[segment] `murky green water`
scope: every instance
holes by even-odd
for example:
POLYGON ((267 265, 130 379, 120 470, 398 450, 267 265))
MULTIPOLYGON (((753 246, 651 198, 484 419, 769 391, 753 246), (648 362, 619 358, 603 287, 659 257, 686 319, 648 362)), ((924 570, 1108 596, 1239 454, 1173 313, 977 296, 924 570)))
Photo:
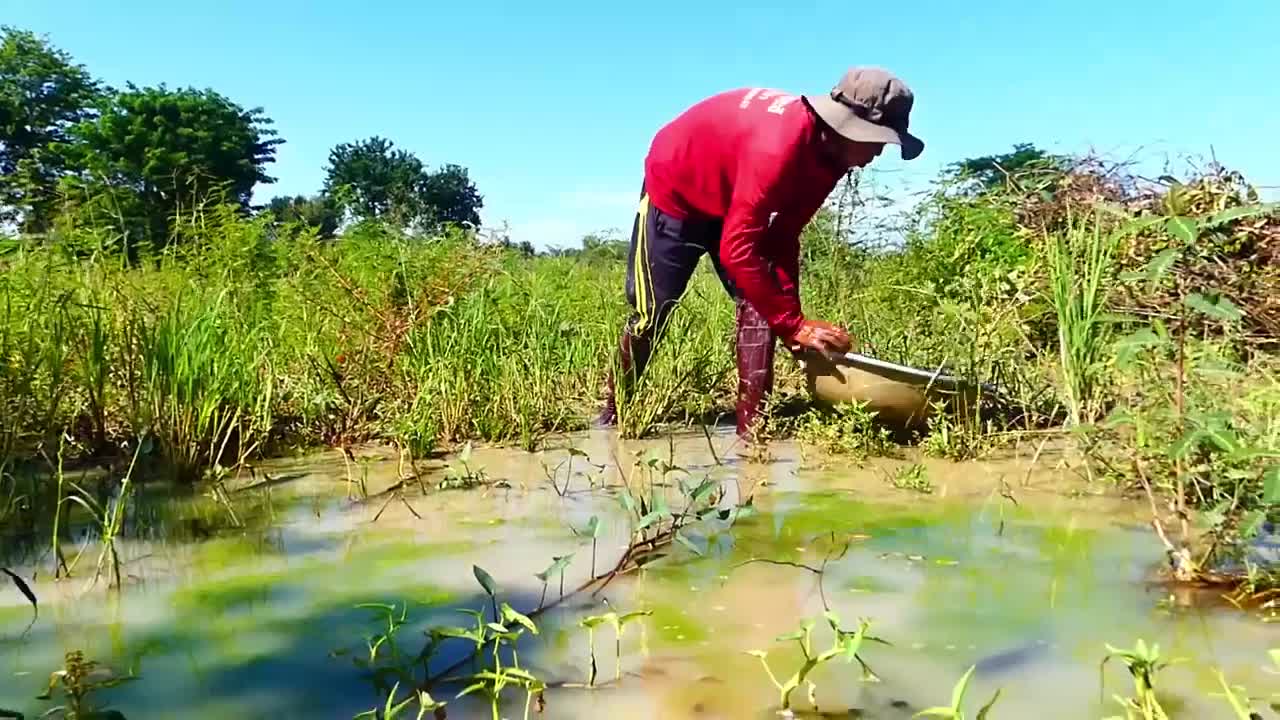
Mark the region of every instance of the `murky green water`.
MULTIPOLYGON (((953 682, 976 663, 970 711, 1002 687, 992 718, 1101 718, 1118 712, 1110 694, 1132 690, 1119 666, 1108 670, 1106 695, 1100 694, 1099 667, 1107 642, 1127 647, 1140 637, 1187 661, 1159 676, 1166 707, 1182 718, 1232 718, 1226 702, 1212 697, 1215 666, 1257 695, 1280 692, 1280 677, 1267 673, 1267 649, 1280 647, 1280 626, 1261 622, 1255 615, 1175 602, 1143 582, 1161 549, 1141 523, 1141 506, 1058 490, 1079 486, 1066 473, 1027 469, 1016 461, 928 466, 936 492, 927 496, 892 488, 880 467, 808 466, 784 445, 770 466, 745 466, 717 439, 725 465, 716 465, 700 436, 678 442, 675 459, 696 474, 723 478, 732 496, 754 490, 756 513, 713 535, 692 537, 702 557, 681 548, 659 566, 613 581, 599 597, 576 597, 536 618, 542 633, 521 646, 520 660, 548 682, 585 682, 588 637, 575 623, 588 613, 645 609, 654 614, 628 629, 622 644, 622 681, 593 691, 552 687, 544 718, 748 718, 773 716, 778 698, 752 649, 766 649, 783 678, 795 668, 795 647, 772 640, 816 618, 815 647, 828 647, 823 600, 851 629, 862 616, 889 645, 867 644, 861 653, 880 679, 864 683, 857 663, 824 665, 815 674, 819 707, 837 717, 904 718, 926 706, 948 703, 953 682), (996 493, 1002 480, 1012 487, 1017 506, 996 493)), ((119 595, 86 587, 96 550, 90 547, 71 580, 50 583, 46 556, 34 588, 43 600, 37 622, 12 586, 0 595, 0 706, 36 717, 54 703, 35 699, 66 651, 76 649, 135 680, 98 696, 130 718, 350 718, 380 702, 374 683, 356 662, 385 621, 361 603, 407 604, 407 623, 396 636, 403 652, 416 653, 429 624, 463 624, 456 607, 482 608, 487 602, 471 570, 479 564, 497 580, 502 598, 525 612, 541 602, 544 586, 535 576, 556 556, 575 551, 564 586, 574 588, 591 572, 591 542, 576 534, 594 513, 605 521, 595 560, 601 569, 616 561, 627 536, 616 498, 586 490, 582 476, 564 498, 549 489, 540 462, 560 463, 562 451, 537 457, 515 452, 477 453, 473 463, 511 487, 405 494, 406 502, 348 504, 341 458, 274 463, 271 498, 259 489, 240 493, 239 519, 247 528, 160 533, 122 545, 126 587, 119 595)), ((596 639, 600 680, 612 680, 616 668, 612 630, 601 628, 596 639)), ((574 440, 598 464, 612 463, 613 440, 594 436, 574 440)), ((373 493, 395 480, 393 459, 368 465, 368 488, 373 493)), ((488 717, 488 706, 467 699, 449 702, 449 718, 488 717)), ((503 716, 522 717, 523 693, 514 689, 503 716)), ((195 503, 210 528, 225 508, 195 503)), ((808 708, 803 688, 796 695, 797 709, 808 708)), ((553 578, 546 597, 557 597, 559 581, 553 578)), ((616 448, 620 459, 642 445, 616 448)))

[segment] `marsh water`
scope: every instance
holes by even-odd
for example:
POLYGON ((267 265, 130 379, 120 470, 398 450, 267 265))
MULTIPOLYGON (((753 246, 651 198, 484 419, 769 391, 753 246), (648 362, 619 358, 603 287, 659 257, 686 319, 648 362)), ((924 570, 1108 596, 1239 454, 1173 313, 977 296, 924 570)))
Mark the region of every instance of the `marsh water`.
MULTIPOLYGON (((637 452, 649 451, 680 466, 695 480, 708 476, 722 483, 725 504, 751 496, 754 513, 690 537, 698 553, 680 545, 640 572, 618 576, 599 593, 571 596, 535 618, 540 633, 521 642, 520 662, 549 683, 585 683, 591 654, 580 618, 608 610, 652 612, 627 628, 621 640, 620 681, 612 629, 596 630, 599 688, 550 687, 542 718, 776 718, 779 696, 752 650, 765 650, 781 681, 798 667, 795 643, 774 641, 813 618, 815 651, 830 645, 824 606, 851 628, 863 617, 883 643, 865 643, 859 653, 876 675, 868 680, 857 663, 830 662, 814 672, 818 709, 828 717, 906 718, 928 706, 949 704, 953 683, 976 664, 966 706, 971 714, 1000 687, 992 718, 1098 718, 1123 714, 1111 695, 1132 693, 1132 682, 1118 662, 1098 671, 1108 644, 1129 648, 1141 637, 1181 661, 1158 676, 1162 700, 1177 718, 1233 718, 1212 670, 1262 696, 1280 690, 1280 678, 1268 672, 1267 650, 1280 646, 1280 624, 1205 597, 1174 593, 1150 580, 1163 555, 1142 503, 1110 496, 1104 484, 1079 475, 1056 454, 1022 447, 988 460, 959 463, 914 458, 866 461, 805 456, 796 445, 773 444, 768 460, 739 458, 731 434, 694 435, 644 442, 620 441, 608 433, 563 437, 542 453, 477 449, 467 462, 489 479, 480 487, 422 491, 414 480, 399 494, 380 494, 405 472, 394 453, 367 449, 353 466, 336 452, 270 462, 230 491, 230 505, 199 495, 150 501, 141 493, 131 529, 119 543, 124 579, 120 593, 92 581, 97 549, 89 544, 70 578, 53 582, 47 542, 5 549, 6 564, 28 579, 41 601, 37 620, 15 587, 0 592, 0 707, 37 717, 56 701, 36 699, 71 649, 133 680, 94 697, 133 720, 144 718, 349 718, 380 705, 383 697, 358 660, 369 655, 367 639, 387 625, 371 602, 405 607, 406 623, 394 638, 403 653, 417 653, 428 625, 467 623, 459 608, 484 609, 489 603, 472 570, 479 565, 497 581, 500 598, 525 613, 560 595, 560 578, 537 579, 555 557, 574 553, 563 582, 570 591, 592 572, 592 544, 584 529, 597 515, 596 570, 613 566, 627 542, 628 526, 615 489, 637 452), (933 490, 923 494, 890 481, 918 459, 933 490), (568 446, 587 453, 567 475, 568 446)), ((438 690, 451 718, 490 717, 486 701, 438 690)), ((512 687, 502 707, 504 718, 523 717, 524 693, 512 687)), ((423 464, 431 484, 442 478, 447 458, 423 464)), ((804 687, 793 697, 797 712, 810 708, 804 687)))

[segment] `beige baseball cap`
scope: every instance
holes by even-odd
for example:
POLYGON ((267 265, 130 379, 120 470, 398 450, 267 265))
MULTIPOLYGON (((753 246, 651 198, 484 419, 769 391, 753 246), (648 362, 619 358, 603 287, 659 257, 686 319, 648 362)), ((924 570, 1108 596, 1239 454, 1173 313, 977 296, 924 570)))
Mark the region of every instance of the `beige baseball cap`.
POLYGON ((827 96, 805 95, 804 99, 822 120, 841 136, 856 141, 889 143, 900 145, 903 160, 913 160, 923 152, 924 142, 908 132, 909 116, 914 100, 913 92, 898 77, 879 67, 855 67, 848 70, 827 96))

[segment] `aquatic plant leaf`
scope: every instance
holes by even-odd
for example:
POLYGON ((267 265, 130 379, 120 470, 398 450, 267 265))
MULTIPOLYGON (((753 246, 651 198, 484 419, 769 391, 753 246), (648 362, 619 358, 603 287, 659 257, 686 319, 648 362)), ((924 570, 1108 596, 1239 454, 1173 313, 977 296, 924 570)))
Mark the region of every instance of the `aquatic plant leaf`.
POLYGON ((598 538, 601 530, 601 523, 598 516, 593 515, 589 520, 587 526, 587 534, 592 538, 598 538))
POLYGON ((497 587, 496 583, 492 576, 483 569, 476 565, 473 565, 473 573, 479 583, 487 594, 491 597, 495 595, 497 587))
POLYGON ((501 612, 505 623, 515 622, 529 630, 532 634, 537 635, 539 630, 530 618, 513 609, 509 604, 504 602, 501 606, 501 612))
POLYGON ((962 708, 963 700, 968 688, 969 683, 976 668, 976 665, 972 665, 954 686, 951 703, 954 710, 958 713, 962 708))
POLYGON ((513 677, 532 682, 536 680, 532 674, 522 668, 514 667, 508 667, 503 669, 503 674, 509 677, 513 677))
POLYGON ((992 697, 984 706, 980 708, 976 716, 976 720, 987 720, 988 714, 996 703, 1002 691, 1000 688, 997 688, 992 697))
POLYGON ((641 518, 637 526, 637 530, 642 530, 647 528, 662 518, 662 516, 659 512, 655 511, 647 514, 641 518))
POLYGON ((1227 699, 1233 710, 1237 718, 1244 720, 1250 720, 1252 716, 1246 702, 1242 702, 1237 690, 1242 692, 1243 688, 1238 687, 1234 688, 1228 683, 1223 672, 1219 669, 1215 668, 1213 672, 1224 692, 1221 696, 1227 699))
POLYGON ((695 504, 704 502, 718 486, 718 483, 707 477, 690 495, 691 499, 695 504))
POLYGON ((497 634, 504 635, 509 634, 510 630, 503 624, 492 622, 486 623, 487 628, 497 634))
POLYGON ((670 515, 670 511, 664 494, 659 491, 655 490, 655 496, 652 505, 654 509, 654 512, 664 517, 670 515))
POLYGON ((599 615, 595 616, 588 616, 581 619, 579 623, 582 627, 589 628, 594 628, 608 621, 608 617, 604 615, 599 615))
POLYGON ((651 610, 641 610, 625 613, 619 616, 618 617, 618 626, 624 626, 631 621, 643 617, 651 616, 653 611, 651 610))
POLYGON ((954 718, 957 716, 951 708, 937 706, 925 709, 916 713, 913 717, 932 716, 950 718, 954 718))
POLYGON ((568 456, 575 457, 587 458, 589 457, 588 453, 578 448, 574 447, 571 447, 567 449, 568 456))
POLYGON ((694 542, 682 534, 677 532, 674 536, 675 541, 685 547, 698 556, 702 556, 703 552, 694 542))
POLYGON ((485 683, 482 679, 465 688, 456 695, 455 698, 459 698, 485 688, 485 683))
POLYGON ((745 653, 763 660, 767 658, 768 652, 761 650, 750 650, 745 653))
POLYGON ((553 562, 547 569, 540 573, 534 574, 538 579, 545 582, 552 576, 566 569, 575 553, 570 553, 563 556, 553 556, 553 562))
POLYGON ((38 619, 38 601, 36 596, 25 580, 8 568, 0 568, 10 578, 33 607, 34 617, 38 619))
POLYGON ((625 510, 630 514, 635 514, 636 506, 634 499, 629 491, 624 490, 619 496, 619 500, 625 510))

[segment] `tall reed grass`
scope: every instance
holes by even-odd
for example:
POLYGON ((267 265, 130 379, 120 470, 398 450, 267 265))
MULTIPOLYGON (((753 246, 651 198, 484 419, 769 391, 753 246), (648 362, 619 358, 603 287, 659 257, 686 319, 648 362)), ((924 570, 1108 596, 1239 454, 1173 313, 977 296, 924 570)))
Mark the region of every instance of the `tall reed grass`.
POLYGON ((1063 391, 1071 423, 1077 425, 1092 422, 1100 413, 1101 375, 1111 351, 1112 331, 1106 317, 1110 281, 1114 271, 1113 259, 1117 243, 1114 235, 1104 231, 1102 223, 1072 217, 1065 232, 1052 234, 1045 244, 1048 262, 1051 300, 1055 310, 1063 391))

